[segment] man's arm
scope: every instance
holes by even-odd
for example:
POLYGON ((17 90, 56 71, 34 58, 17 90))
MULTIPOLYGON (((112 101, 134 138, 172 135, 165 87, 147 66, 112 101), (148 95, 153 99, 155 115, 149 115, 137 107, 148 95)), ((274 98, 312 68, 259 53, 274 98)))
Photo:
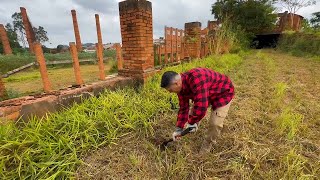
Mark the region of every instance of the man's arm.
POLYGON ((178 95, 179 100, 179 104, 180 108, 178 114, 176 126, 182 128, 184 128, 185 123, 188 121, 189 107, 189 99, 182 97, 184 96, 178 95))

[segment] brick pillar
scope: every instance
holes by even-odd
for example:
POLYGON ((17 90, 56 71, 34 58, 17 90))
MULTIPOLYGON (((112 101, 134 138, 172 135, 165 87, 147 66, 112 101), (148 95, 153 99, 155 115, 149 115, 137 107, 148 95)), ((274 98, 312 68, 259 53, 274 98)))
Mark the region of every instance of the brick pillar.
POLYGON ((7 34, 7 33, 3 25, 4 24, 0 24, 0 39, 2 43, 4 51, 5 56, 6 55, 8 54, 12 54, 12 49, 11 49, 7 34))
POLYGON ((175 29, 176 35, 175 33, 176 37, 175 35, 176 39, 175 38, 176 43, 176 51, 175 49, 176 53, 176 61, 179 61, 179 57, 178 44, 178 35, 180 31, 179 32, 178 28, 175 29))
POLYGON ((24 7, 20 7, 21 14, 23 22, 23 23, 25 30, 27 39, 29 47, 29 50, 33 55, 34 51, 33 42, 35 41, 32 27, 31 28, 31 23, 29 21, 26 10, 24 7))
POLYGON ((122 56, 121 47, 120 43, 117 43, 116 46, 116 51, 117 63, 118 71, 123 69, 123 60, 122 56))
POLYGON ((0 99, 2 99, 2 100, 7 98, 7 94, 5 88, 4 82, 3 82, 1 74, 0 75, 0 99))
POLYGON ((96 43, 96 52, 98 61, 99 71, 99 79, 101 80, 105 80, 105 72, 103 58, 103 45, 100 43, 96 43))
POLYGON ((80 35, 79 28, 77 20, 76 12, 75 10, 71 10, 72 17, 74 29, 75 36, 76 42, 77 51, 80 52, 82 51, 82 46, 81 39, 80 35))
POLYGON ((165 55, 164 53, 165 64, 169 63, 168 62, 168 47, 167 49, 168 43, 168 37, 167 32, 167 28, 165 25, 164 34, 165 42, 164 40, 165 45, 164 43, 165 49, 165 55))
POLYGON ((199 22, 192 22, 190 23, 185 23, 185 39, 186 47, 191 58, 200 58, 201 44, 201 23, 199 22))
POLYGON ((119 8, 121 29, 123 58, 124 60, 123 69, 119 71, 119 75, 126 76, 131 76, 137 78, 140 82, 144 82, 144 81, 148 75, 152 74, 154 70, 154 58, 153 41, 152 6, 151 2, 144 0, 127 0, 125 1, 119 2, 119 8))
POLYGON ((81 85, 80 86, 84 84, 84 83, 81 76, 79 60, 78 59, 78 55, 77 48, 74 42, 71 42, 69 43, 70 47, 70 52, 72 56, 73 64, 74 71, 77 85, 81 85))
POLYGON ((97 34, 98 42, 99 44, 103 44, 102 41, 102 37, 100 25, 99 16, 98 14, 95 14, 96 24, 97 34))
POLYGON ((35 55, 38 63, 39 65, 40 72, 43 84, 44 90, 45 92, 49 92, 51 89, 51 84, 49 80, 47 71, 45 59, 43 54, 42 47, 41 43, 37 42, 35 42, 33 43, 34 51, 35 55))
POLYGON ((170 38, 171 36, 170 41, 171 41, 170 46, 170 53, 171 51, 170 56, 170 62, 174 62, 173 53, 174 55, 173 46, 173 29, 174 28, 170 27, 170 38))
POLYGON ((163 64, 162 63, 161 54, 161 41, 160 44, 158 46, 158 57, 159 65, 163 64))
POLYGON ((180 59, 182 59, 183 60, 185 55, 183 54, 185 54, 185 50, 184 37, 184 32, 185 31, 181 30, 181 52, 180 59))

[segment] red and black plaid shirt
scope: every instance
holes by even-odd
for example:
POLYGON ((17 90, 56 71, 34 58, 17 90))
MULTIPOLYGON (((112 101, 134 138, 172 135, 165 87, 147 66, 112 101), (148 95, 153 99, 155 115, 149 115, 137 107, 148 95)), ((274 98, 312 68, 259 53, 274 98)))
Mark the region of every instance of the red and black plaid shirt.
POLYGON ((234 87, 230 79, 226 76, 212 70, 204 68, 194 68, 187 72, 180 74, 182 79, 182 89, 178 95, 180 108, 178 114, 177 122, 176 126, 182 128, 183 128, 186 122, 193 124, 198 122, 205 116, 208 106, 212 104, 212 109, 214 110, 227 104, 231 101, 234 96, 234 87), (191 115, 189 115, 189 99, 191 99, 194 104, 191 115))

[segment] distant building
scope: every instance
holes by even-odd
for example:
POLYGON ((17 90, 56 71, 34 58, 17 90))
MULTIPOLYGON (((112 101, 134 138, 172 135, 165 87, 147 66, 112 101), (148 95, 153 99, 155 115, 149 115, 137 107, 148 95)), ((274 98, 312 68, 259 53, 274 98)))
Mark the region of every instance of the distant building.
POLYGON ((278 13, 277 16, 278 16, 276 24, 276 31, 281 32, 285 30, 301 31, 299 30, 301 30, 304 17, 300 15, 291 13, 288 13, 288 11, 283 12, 285 13, 278 13))
POLYGON ((153 40, 153 44, 156 45, 164 44, 165 42, 164 38, 162 37, 158 38, 160 39, 155 39, 153 40))

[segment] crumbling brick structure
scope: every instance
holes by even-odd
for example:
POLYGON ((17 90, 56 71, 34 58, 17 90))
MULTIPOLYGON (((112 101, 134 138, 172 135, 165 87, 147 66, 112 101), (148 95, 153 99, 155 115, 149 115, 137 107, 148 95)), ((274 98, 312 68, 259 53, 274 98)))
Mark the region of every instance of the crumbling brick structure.
POLYGON ((69 44, 70 48, 70 52, 72 56, 73 64, 74 71, 77 85, 83 86, 82 85, 84 84, 83 80, 81 76, 80 67, 78 56, 77 48, 74 42, 70 42, 69 44))
POLYGON ((185 37, 184 39, 187 53, 185 53, 184 57, 196 58, 200 58, 201 46, 201 23, 199 22, 193 22, 189 23, 185 23, 185 37))
POLYGON ((72 17, 74 30, 76 43, 76 47, 78 52, 81 52, 82 50, 82 46, 81 39, 80 35, 79 28, 77 20, 76 12, 75 10, 71 10, 72 17))
POLYGON ((36 40, 34 30, 33 32, 33 28, 29 19, 25 8, 24 7, 20 7, 21 14, 23 22, 23 23, 25 30, 30 52, 31 53, 33 54, 34 53, 34 49, 33 44, 36 40))
POLYGON ((120 20, 122 41, 123 63, 123 69, 119 71, 119 75, 124 76, 130 76, 134 77, 143 82, 150 74, 154 73, 154 63, 153 40, 153 33, 152 10, 152 6, 151 2, 144 0, 128 0, 119 2, 119 6, 120 20))
POLYGON ((275 31, 280 32, 284 31, 285 30, 292 30, 297 31, 301 30, 302 25, 303 21, 304 18, 298 14, 288 13, 288 11, 283 12, 285 13, 278 13, 278 17, 279 19, 276 25, 275 31))
POLYGON ((4 24, 0 24, 0 39, 2 43, 4 51, 4 53, 5 55, 12 54, 12 50, 10 46, 9 40, 7 34, 7 33, 3 25, 4 24))
POLYGON ((115 45, 116 47, 116 51, 117 65, 118 70, 122 70, 123 68, 123 60, 122 56, 121 47, 120 43, 116 43, 115 45))
POLYGON ((7 93, 6 92, 4 83, 2 79, 2 77, 0 74, 0 99, 5 99, 7 97, 7 93))
POLYGON ((100 26, 99 15, 97 14, 95 14, 96 24, 97 34, 98 42, 99 44, 103 44, 102 41, 101 27, 100 26))
POLYGON ((40 72, 43 84, 44 90, 46 92, 50 92, 51 90, 51 84, 49 80, 47 71, 45 59, 43 53, 42 46, 39 42, 35 42, 33 45, 35 54, 36 56, 37 61, 39 65, 40 72))

